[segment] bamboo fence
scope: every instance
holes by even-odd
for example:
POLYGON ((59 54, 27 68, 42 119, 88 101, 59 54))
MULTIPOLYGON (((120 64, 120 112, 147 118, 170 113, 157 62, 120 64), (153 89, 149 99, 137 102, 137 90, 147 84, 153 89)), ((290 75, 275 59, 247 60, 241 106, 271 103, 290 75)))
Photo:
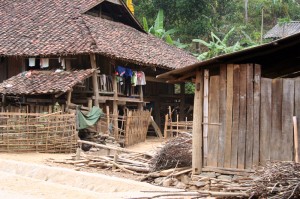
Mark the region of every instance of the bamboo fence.
POLYGON ((49 114, 31 113, 18 113, 6 112, 4 113, 0 113, 0 152, 36 152, 59 153, 70 153, 75 151, 77 144, 77 138, 75 120, 75 114, 60 114, 60 112, 56 113, 49 114))

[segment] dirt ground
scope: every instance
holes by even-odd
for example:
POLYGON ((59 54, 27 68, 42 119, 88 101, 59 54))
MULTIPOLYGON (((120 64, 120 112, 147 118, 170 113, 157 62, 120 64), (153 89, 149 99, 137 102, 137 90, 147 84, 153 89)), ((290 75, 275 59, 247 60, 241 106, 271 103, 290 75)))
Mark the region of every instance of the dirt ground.
MULTIPOLYGON (((56 163, 52 160, 64 160, 72 157, 75 154, 58 154, 40 153, 35 152, 31 153, 0 153, 0 158, 2 159, 19 161, 23 162, 39 164, 58 167, 74 169, 74 166, 67 164, 56 163)), ((154 137, 150 137, 144 142, 131 146, 126 148, 137 152, 141 152, 150 154, 154 154, 156 150, 158 150, 162 145, 164 141, 154 137)), ((137 180, 137 181, 141 178, 138 176, 118 171, 116 172, 109 170, 99 169, 88 167, 90 168, 81 168, 78 170, 91 173, 99 173, 104 174, 110 176, 114 176, 122 178, 137 180)), ((94 152, 86 152, 92 154, 94 152)), ((96 152, 93 154, 97 154, 96 152)))
MULTIPOLYGON (((112 192, 120 192, 113 189, 99 195, 99 193, 90 192, 92 190, 79 189, 72 187, 62 187, 56 183, 44 182, 44 179, 32 179, 31 175, 25 177, 26 171, 19 171, 21 166, 17 166, 16 172, 17 170, 21 173, 10 173, 9 169, 7 173, 0 170, 0 183, 2 184, 0 187, 0 198, 55 198, 61 194, 66 196, 63 198, 97 198, 107 196, 107 198, 121 198, 127 194, 134 192, 127 183, 123 185, 129 188, 123 187, 122 191, 126 190, 126 194, 108 195, 112 192), (50 194, 55 190, 57 194, 50 194)), ((0 163, 5 161, 10 161, 18 163, 18 162, 30 165, 32 164, 44 166, 49 166, 53 168, 67 169, 74 172, 74 167, 71 165, 54 163, 53 160, 64 160, 70 158, 73 154, 58 154, 36 153, 0 153, 0 163)), ((80 173, 86 173, 92 175, 105 175, 113 178, 115 177, 128 180, 129 179, 138 181, 140 177, 122 172, 116 172, 109 170, 102 170, 91 168, 80 168, 80 170, 77 169, 75 172, 80 173)), ((139 152, 154 153, 162 144, 162 140, 150 138, 145 142, 127 148, 139 152)), ((59 181, 68 182, 78 180, 77 177, 71 175, 65 176, 59 181)), ((51 179, 51 169, 47 173, 46 169, 44 174, 38 174, 46 177, 48 181, 48 174, 51 179)), ((116 182, 117 186, 120 187, 120 183, 116 182)), ((56 174, 52 174, 52 178, 57 175, 56 174)), ((34 170, 32 173, 37 170, 34 166, 34 170)), ((110 186, 114 188, 114 185, 110 186)), ((137 185, 132 187, 138 187, 137 185)), ((149 188, 145 188, 147 191, 149 188)))

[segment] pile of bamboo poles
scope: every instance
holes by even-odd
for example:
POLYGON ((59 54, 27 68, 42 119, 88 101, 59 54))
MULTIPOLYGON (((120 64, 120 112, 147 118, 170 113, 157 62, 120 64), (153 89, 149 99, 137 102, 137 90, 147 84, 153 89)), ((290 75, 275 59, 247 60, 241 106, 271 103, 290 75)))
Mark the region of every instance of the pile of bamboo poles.
POLYGON ((69 159, 59 161, 55 160, 53 162, 57 163, 70 164, 75 166, 79 168, 86 168, 91 167, 95 168, 102 169, 106 168, 114 170, 119 170, 123 172, 132 174, 137 175, 141 175, 150 172, 149 164, 148 163, 151 156, 147 154, 136 152, 123 148, 111 145, 107 145, 90 142, 88 141, 78 140, 79 145, 88 144, 96 148, 107 150, 107 155, 101 155, 103 156, 81 153, 80 149, 78 148, 76 155, 69 159), (115 155, 109 155, 113 153, 115 155))

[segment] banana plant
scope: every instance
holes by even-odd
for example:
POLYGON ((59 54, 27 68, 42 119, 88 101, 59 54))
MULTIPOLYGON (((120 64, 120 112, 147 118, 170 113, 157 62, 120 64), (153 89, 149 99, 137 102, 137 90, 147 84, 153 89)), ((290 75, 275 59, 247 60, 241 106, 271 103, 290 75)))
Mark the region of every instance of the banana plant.
POLYGON ((143 27, 146 32, 150 33, 155 36, 164 40, 169 44, 173 45, 174 43, 174 42, 171 36, 172 35, 178 31, 175 29, 165 30, 164 25, 164 14, 162 9, 160 9, 158 13, 155 21, 153 25, 149 28, 149 26, 146 18, 144 16, 143 19, 143 27))
POLYGON ((230 37, 233 33, 235 29, 236 28, 232 28, 224 37, 223 39, 219 38, 217 35, 212 32, 211 33, 211 41, 207 42, 201 39, 193 39, 193 42, 196 42, 201 44, 205 46, 208 50, 208 51, 201 54, 196 54, 197 58, 200 60, 204 60, 209 59, 222 54, 225 54, 237 51, 242 49, 243 48, 238 41, 234 45, 230 46, 229 43, 229 39, 230 37))

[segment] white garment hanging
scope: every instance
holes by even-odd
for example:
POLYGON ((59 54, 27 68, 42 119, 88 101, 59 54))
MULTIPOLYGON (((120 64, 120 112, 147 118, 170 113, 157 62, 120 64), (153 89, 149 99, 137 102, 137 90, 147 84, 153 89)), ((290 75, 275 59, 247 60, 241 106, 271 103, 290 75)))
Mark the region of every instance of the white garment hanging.
POLYGON ((35 58, 29 58, 29 67, 34 67, 35 65, 35 58))
POLYGON ((49 59, 47 58, 41 58, 40 60, 40 64, 41 68, 48 68, 49 66, 49 59))

